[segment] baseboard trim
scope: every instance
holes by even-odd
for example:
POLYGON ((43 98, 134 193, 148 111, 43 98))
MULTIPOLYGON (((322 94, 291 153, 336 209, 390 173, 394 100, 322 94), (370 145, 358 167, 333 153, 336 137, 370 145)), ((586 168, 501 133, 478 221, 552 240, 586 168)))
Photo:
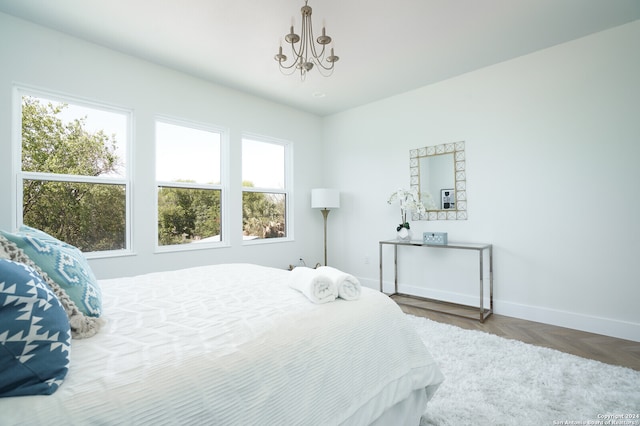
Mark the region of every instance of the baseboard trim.
MULTIPOLYGON (((500 300, 494 298, 494 313, 515 318, 583 331, 632 341, 640 342, 640 324, 614 319, 600 317, 596 315, 588 315, 572 312, 500 300)), ((417 287, 402 285, 401 290, 406 293, 428 298, 432 298, 472 306, 478 306, 478 298, 461 294, 439 291, 417 287)), ((369 279, 359 278, 362 285, 378 290, 380 281, 369 279)), ((383 286, 386 293, 393 291, 393 282, 384 281, 383 286)), ((485 307, 488 307, 488 299, 484 300, 485 307)))
POLYGON ((583 331, 638 342, 640 342, 640 324, 614 319, 559 310, 504 301, 494 301, 495 313, 498 314, 541 323, 583 331))

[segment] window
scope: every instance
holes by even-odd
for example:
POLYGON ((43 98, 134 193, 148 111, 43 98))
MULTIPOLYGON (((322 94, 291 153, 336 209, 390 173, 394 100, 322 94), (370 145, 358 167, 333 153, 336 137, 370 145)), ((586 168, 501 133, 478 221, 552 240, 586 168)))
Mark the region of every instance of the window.
POLYGON ((21 103, 21 133, 18 175, 18 222, 44 231, 86 252, 122 250, 129 248, 128 216, 128 204, 129 185, 127 169, 127 153, 130 113, 102 105, 84 103, 38 93, 30 93, 18 88, 17 93, 21 103))
POLYGON ((192 249, 195 244, 222 242, 222 193, 221 170, 221 132, 200 126, 167 120, 157 120, 156 125, 156 164, 158 231, 158 246, 187 245, 192 249))
POLYGON ((243 221, 243 239, 248 240, 257 240, 288 237, 288 207, 289 197, 288 172, 288 157, 289 145, 278 142, 269 142, 252 138, 243 138, 242 143, 243 221))

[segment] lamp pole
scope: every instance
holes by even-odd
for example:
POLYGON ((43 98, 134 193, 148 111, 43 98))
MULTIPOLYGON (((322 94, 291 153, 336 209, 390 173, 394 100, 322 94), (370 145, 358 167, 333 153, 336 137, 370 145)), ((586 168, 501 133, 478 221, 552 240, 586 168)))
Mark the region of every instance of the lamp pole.
POLYGON ((322 216, 323 214, 324 224, 324 266, 327 266, 327 218, 330 211, 330 210, 325 208, 321 210, 322 216))
POLYGON ((325 188, 320 188, 316 189, 313 189, 311 193, 311 207, 315 209, 320 209, 323 216, 324 238, 324 265, 327 266, 327 218, 330 210, 340 208, 340 194, 338 190, 325 188))

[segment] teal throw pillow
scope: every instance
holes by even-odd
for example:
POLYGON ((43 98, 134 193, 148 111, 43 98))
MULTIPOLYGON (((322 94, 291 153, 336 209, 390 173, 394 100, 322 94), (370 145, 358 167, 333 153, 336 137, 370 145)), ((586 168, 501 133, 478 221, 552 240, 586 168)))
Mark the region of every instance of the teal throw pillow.
POLYGON ((73 246, 61 241, 42 231, 23 225, 18 233, 11 233, 4 231, 0 231, 4 237, 13 242, 44 272, 64 290, 81 312, 88 316, 99 317, 102 312, 101 290, 87 260, 80 250, 73 246))

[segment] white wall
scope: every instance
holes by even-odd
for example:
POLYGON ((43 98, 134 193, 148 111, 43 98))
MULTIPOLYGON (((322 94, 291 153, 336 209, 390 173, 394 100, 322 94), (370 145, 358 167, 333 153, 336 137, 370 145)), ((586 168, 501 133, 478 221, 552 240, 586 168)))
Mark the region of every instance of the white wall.
POLYGON ((303 255, 309 262, 320 260, 322 255, 322 216, 310 208, 310 188, 322 185, 322 169, 317 160, 321 155, 321 118, 218 86, 19 20, 4 14, 0 15, 0 125, 0 229, 11 229, 14 215, 13 200, 11 150, 12 89, 15 84, 23 84, 132 109, 134 113, 134 158, 133 243, 135 255, 122 257, 91 260, 92 267, 99 278, 129 275, 164 269, 173 269, 210 263, 235 262, 251 262, 285 268, 303 255), (155 202, 153 137, 154 117, 157 113, 225 127, 229 130, 231 163, 231 247, 175 253, 154 254, 156 231, 154 211, 155 202), (241 246, 241 157, 240 141, 242 132, 250 132, 293 142, 294 160, 294 193, 293 200, 295 241, 247 246, 241 246))
MULTIPOLYGON (((412 222, 413 232, 419 239, 423 231, 447 231, 450 240, 494 243, 496 313, 530 319, 640 341, 640 188, 640 48, 640 20, 635 22, 329 117, 324 125, 327 183, 343 191, 343 206, 330 220, 330 254, 336 267, 349 269, 370 286, 378 286, 378 240, 394 238, 398 207, 385 204, 392 190, 409 185, 409 149, 461 140, 466 141, 468 208, 469 221, 412 222)), ((476 295, 476 259, 471 253, 411 250, 401 253, 400 280, 405 289, 424 286, 423 292, 447 295, 453 300, 476 295), (457 272, 448 280, 440 270, 442 265, 457 272), (425 263, 429 256, 436 261, 425 263)), ((385 261, 385 289, 392 281, 391 264, 385 261)))

